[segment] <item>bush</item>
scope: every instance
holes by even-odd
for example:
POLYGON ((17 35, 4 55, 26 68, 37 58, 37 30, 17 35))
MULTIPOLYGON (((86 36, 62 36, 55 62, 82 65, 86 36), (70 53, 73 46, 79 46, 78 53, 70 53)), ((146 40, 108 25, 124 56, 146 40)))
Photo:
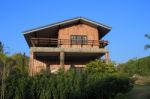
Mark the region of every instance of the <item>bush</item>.
POLYGON ((112 73, 116 72, 116 70, 113 64, 111 63, 107 64, 99 60, 95 60, 93 61, 92 61, 86 65, 86 69, 85 67, 86 72, 91 73, 98 73, 96 72, 103 73, 112 73))
POLYGON ((7 78, 5 82, 6 86, 5 93, 6 99, 106 99, 115 98, 115 96, 119 93, 123 94, 129 91, 130 91, 133 86, 133 82, 131 81, 129 77, 123 74, 119 74, 112 66, 104 64, 97 60, 87 65, 87 67, 84 71, 79 74, 74 70, 70 70, 66 72, 62 70, 57 74, 44 73, 31 77, 25 74, 19 74, 21 73, 11 75, 7 78), (111 71, 110 73, 110 69, 111 67, 111 71), (94 65, 97 64, 97 66, 94 65), (100 69, 105 69, 103 70, 100 69))

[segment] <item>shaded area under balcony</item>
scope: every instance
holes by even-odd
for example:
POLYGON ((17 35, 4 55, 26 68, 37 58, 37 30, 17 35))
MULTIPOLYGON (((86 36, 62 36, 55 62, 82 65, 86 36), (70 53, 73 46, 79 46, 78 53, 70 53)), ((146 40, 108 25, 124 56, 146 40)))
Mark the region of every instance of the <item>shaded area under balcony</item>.
MULTIPOLYGON (((95 59, 98 59, 104 55, 106 53, 87 53, 73 52, 65 52, 64 54, 64 58, 65 64, 75 63, 73 62, 77 63, 78 61, 79 63, 82 62, 88 62, 95 59)), ((59 64, 60 60, 60 53, 58 52, 53 53, 55 52, 35 52, 35 58, 38 60, 48 62, 56 63, 58 62, 59 64)))

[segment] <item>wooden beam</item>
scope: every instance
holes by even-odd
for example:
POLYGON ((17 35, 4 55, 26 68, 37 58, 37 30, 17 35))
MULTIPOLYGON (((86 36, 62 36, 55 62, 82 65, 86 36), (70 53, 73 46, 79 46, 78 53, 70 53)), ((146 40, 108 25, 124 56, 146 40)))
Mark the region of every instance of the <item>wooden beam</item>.
POLYGON ((33 47, 35 47, 35 44, 33 40, 32 39, 30 40, 33 47))

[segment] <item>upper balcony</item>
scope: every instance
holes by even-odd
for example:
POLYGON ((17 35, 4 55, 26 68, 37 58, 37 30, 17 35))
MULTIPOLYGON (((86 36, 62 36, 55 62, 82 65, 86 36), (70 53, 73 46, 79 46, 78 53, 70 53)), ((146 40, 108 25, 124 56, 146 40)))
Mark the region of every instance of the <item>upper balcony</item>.
POLYGON ((102 40, 76 40, 76 41, 68 39, 64 39, 48 38, 31 38, 30 40, 33 47, 51 47, 66 48, 103 48, 108 45, 108 41, 102 40))

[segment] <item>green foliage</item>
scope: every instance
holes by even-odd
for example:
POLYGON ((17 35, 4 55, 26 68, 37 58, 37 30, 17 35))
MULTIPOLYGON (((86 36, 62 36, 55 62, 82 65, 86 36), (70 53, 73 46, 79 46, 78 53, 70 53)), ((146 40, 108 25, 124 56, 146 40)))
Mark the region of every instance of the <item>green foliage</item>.
POLYGON ((24 73, 28 73, 28 67, 29 59, 26 55, 25 57, 25 54, 17 53, 15 54, 14 54, 11 56, 10 57, 14 62, 13 67, 13 71, 11 72, 17 72, 24 73))
POLYGON ((2 42, 0 42, 0 72, 2 75, 4 65, 6 68, 7 75, 12 74, 17 72, 22 73, 27 73, 28 71, 29 58, 26 56, 24 55, 26 54, 16 53, 14 54, 10 56, 11 55, 8 55, 4 49, 4 46, 2 42))
POLYGON ((115 97, 114 99, 130 99, 128 95, 126 94, 118 93, 115 97))
MULTIPOLYGON (((150 48, 150 44, 146 44, 144 48, 146 49, 150 48)), ((145 37, 149 39, 150 39, 150 34, 145 34, 145 37)))
POLYGON ((0 92, 1 99, 113 99, 119 93, 123 94, 124 93, 128 92, 133 87, 133 83, 128 76, 124 75, 118 73, 114 67, 113 64, 106 64, 98 60, 93 61, 86 66, 85 71, 79 73, 74 70, 73 69, 66 72, 64 70, 60 70, 57 74, 51 74, 47 72, 44 72, 34 76, 28 76, 27 73, 28 57, 19 53, 9 56, 5 53, 1 53, 0 56, 0 65, 2 74, 6 74, 0 78, 1 82, 0 84, 0 88, 1 94, 0 92))
POLYGON ((128 99, 150 99, 150 85, 135 85, 133 89, 131 89, 133 90, 129 92, 128 95, 128 99))
POLYGON ((7 75, 9 75, 17 72, 22 73, 27 73, 28 72, 28 68, 29 58, 28 57, 23 55, 20 53, 13 54, 12 56, 8 56, 7 54, 1 53, 0 54, 0 72, 2 73, 4 65, 6 68, 7 75))
POLYGON ((88 73, 94 73, 98 72, 103 73, 112 73, 116 72, 116 70, 113 64, 112 63, 106 64, 103 62, 99 60, 95 60, 93 61, 92 61, 88 64, 87 65, 85 69, 88 73))
POLYGON ((137 74, 141 75, 146 76, 150 75, 150 57, 143 57, 145 58, 138 59, 134 59, 130 60, 127 62, 123 64, 120 64, 118 67, 119 71, 125 73, 127 73, 132 76, 132 75, 137 74))
POLYGON ((0 53, 4 53, 4 46, 2 42, 0 40, 0 53))
POLYGON ((107 99, 114 98, 118 93, 122 93, 123 94, 129 91, 130 91, 133 86, 133 84, 129 77, 125 75, 121 75, 117 73, 118 72, 112 74, 110 73, 98 73, 100 72, 94 73, 90 73, 84 72, 78 73, 74 70, 70 70, 66 72, 62 71, 57 74, 44 73, 31 77, 25 74, 21 74, 19 73, 11 75, 6 79, 6 88, 5 93, 7 94, 5 98, 6 99, 107 99))
POLYGON ((1 99, 13 99, 11 98, 7 98, 7 96, 10 97, 12 97, 16 99, 23 99, 24 87, 25 85, 23 84, 27 82, 22 79, 18 79, 14 77, 13 77, 14 79, 10 78, 12 79, 9 81, 6 80, 10 77, 9 76, 16 74, 14 75, 19 74, 27 74, 27 71, 28 57, 25 56, 20 53, 15 54, 11 56, 7 55, 4 50, 4 46, 0 41, 0 76, 1 84, 0 82, 1 99), (11 90, 7 92, 7 88, 10 88, 8 87, 12 87, 8 90, 11 90), (14 87, 17 83, 18 86, 14 88, 13 85, 14 87), (12 94, 12 92, 15 92, 15 94, 12 94), (19 95, 17 94, 16 96, 16 93, 20 93, 19 95), (7 94, 9 95, 6 95, 7 94))

